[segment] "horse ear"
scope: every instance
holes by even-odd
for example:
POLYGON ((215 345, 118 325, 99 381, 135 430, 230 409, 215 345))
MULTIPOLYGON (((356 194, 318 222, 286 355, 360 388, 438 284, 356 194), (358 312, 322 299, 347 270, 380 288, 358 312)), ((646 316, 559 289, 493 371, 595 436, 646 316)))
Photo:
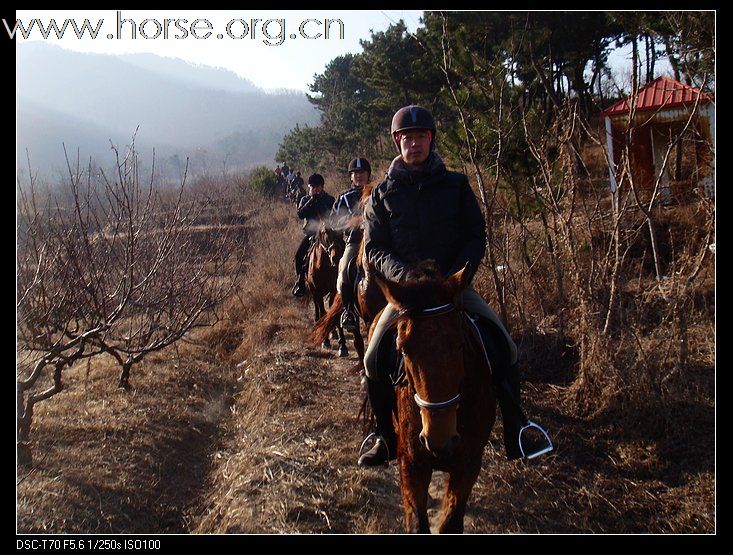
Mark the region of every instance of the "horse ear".
POLYGON ((457 296, 461 294, 468 284, 470 273, 470 262, 467 262, 462 269, 448 277, 448 282, 453 296, 457 296))
POLYGON ((384 295, 388 302, 394 306, 400 306, 400 299, 403 295, 403 287, 397 282, 387 280, 376 274, 373 276, 375 281, 384 295))

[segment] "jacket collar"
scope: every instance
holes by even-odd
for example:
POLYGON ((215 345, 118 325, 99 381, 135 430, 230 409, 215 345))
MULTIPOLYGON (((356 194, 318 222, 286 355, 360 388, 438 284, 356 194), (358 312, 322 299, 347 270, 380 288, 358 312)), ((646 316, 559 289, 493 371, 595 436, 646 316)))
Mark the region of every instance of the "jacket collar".
POLYGON ((394 181, 416 182, 425 180, 441 174, 445 173, 446 169, 442 159, 434 150, 429 155, 425 169, 418 172, 408 167, 400 155, 394 158, 387 173, 387 179, 394 181))

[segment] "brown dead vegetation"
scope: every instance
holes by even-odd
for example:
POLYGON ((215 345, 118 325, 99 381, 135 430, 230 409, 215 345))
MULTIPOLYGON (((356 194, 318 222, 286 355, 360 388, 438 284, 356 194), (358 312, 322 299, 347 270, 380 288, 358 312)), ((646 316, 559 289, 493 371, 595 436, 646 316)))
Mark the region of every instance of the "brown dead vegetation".
MULTIPOLYGON (((72 367, 66 391, 38 407, 31 436, 37 453, 34 467, 17 471, 17 531, 23 533, 194 533, 199 534, 400 533, 403 527, 396 468, 362 470, 355 465, 362 434, 356 419, 362 398, 358 377, 350 371, 358 361, 307 344, 311 309, 289 295, 293 275, 292 256, 301 232, 290 205, 270 203, 243 193, 250 230, 246 238, 249 257, 246 272, 215 328, 197 331, 189 340, 146 358, 129 391, 116 388, 112 361, 97 360, 72 367)), ((609 338, 587 334, 578 313, 555 313, 559 300, 546 298, 545 315, 529 281, 522 290, 526 327, 517 316, 512 329, 519 344, 526 411, 551 432, 557 450, 533 462, 505 461, 499 424, 485 452, 483 469, 471 498, 465 522, 466 533, 705 533, 715 533, 714 336, 714 259, 709 260, 685 304, 687 353, 684 367, 679 367, 679 349, 669 346, 679 336, 677 311, 661 297, 679 285, 672 276, 663 288, 652 286, 642 258, 634 254, 628 274, 638 280, 619 296, 636 315, 609 338)), ((678 266, 696 219, 694 207, 669 210, 663 234, 678 266)), ((475 283, 491 299, 490 282, 482 273, 475 283)), ((430 494, 437 496, 442 475, 435 474, 430 494)), ((539 282, 537 290, 554 290, 539 282)))

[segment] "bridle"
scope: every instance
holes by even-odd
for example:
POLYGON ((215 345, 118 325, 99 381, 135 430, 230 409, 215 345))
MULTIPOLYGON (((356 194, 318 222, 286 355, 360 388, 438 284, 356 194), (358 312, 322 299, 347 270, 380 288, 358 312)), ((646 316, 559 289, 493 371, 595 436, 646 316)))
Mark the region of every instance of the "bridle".
POLYGON ((331 259, 331 249, 335 250, 336 244, 336 240, 332 238, 330 233, 325 230, 321 230, 320 234, 324 234, 329 239, 327 244, 319 237, 318 241, 318 245, 324 252, 329 262, 329 265, 333 267, 338 266, 338 261, 335 265, 331 259))
MULTIPOLYGON (((434 307, 417 310, 405 309, 399 311, 398 316, 404 316, 409 315, 412 319, 434 317, 444 315, 459 309, 454 303, 446 303, 446 304, 434 307)), ((418 406, 431 412, 449 409, 455 406, 460 402, 461 396, 460 392, 452 398, 445 401, 437 402, 429 402, 422 399, 411 385, 414 393, 413 398, 418 406)), ((401 353, 404 359, 404 352, 401 353)))

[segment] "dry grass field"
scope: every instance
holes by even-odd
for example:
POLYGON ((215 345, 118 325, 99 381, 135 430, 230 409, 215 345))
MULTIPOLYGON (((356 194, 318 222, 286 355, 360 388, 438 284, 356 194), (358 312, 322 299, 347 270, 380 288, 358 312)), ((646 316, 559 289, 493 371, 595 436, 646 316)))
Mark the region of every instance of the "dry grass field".
MULTIPOLYGON (((251 258, 241 283, 224 309, 225 318, 212 329, 198 330, 188 341, 146 358, 132 373, 130 391, 117 388, 113 363, 99 358, 71 369, 66 390, 37 407, 31 437, 35 461, 33 468, 17 468, 17 533, 366 534, 402 533, 403 527, 397 468, 360 470, 355 463, 363 435, 357 416, 362 399, 353 349, 348 360, 306 342, 312 323, 312 307, 292 297, 292 256, 301 233, 292 206, 260 204, 250 208, 247 238, 251 258)), ((716 508, 714 375, 708 321, 689 331, 701 335, 701 348, 691 354, 690 382, 694 387, 662 424, 646 425, 648 415, 580 410, 574 388, 578 369, 577 351, 556 343, 550 329, 519 336, 526 411, 552 434, 555 451, 534 461, 505 461, 499 423, 485 451, 483 469, 469 502, 464 531, 470 534, 708 534, 716 532, 716 508)), ((431 487, 433 517, 439 505, 442 476, 436 472, 431 487)))

